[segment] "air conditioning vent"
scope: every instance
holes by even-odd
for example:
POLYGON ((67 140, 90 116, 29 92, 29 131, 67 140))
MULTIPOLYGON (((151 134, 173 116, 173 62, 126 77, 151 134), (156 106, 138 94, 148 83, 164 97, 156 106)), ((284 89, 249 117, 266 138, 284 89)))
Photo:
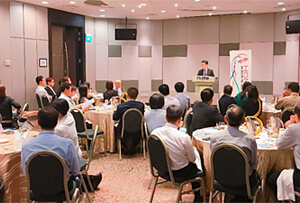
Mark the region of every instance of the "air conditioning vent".
POLYGON ((99 6, 107 6, 109 5, 104 2, 100 0, 87 0, 83 2, 86 3, 84 4, 99 6))

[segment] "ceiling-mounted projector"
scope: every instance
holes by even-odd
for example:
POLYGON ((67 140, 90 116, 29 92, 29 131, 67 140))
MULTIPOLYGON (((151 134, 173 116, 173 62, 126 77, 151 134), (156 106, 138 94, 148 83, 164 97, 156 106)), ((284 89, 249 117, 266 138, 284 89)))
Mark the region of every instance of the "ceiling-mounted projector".
POLYGON ((127 16, 125 19, 125 23, 120 23, 115 25, 115 40, 136 40, 137 34, 137 24, 131 23, 127 23, 127 16))

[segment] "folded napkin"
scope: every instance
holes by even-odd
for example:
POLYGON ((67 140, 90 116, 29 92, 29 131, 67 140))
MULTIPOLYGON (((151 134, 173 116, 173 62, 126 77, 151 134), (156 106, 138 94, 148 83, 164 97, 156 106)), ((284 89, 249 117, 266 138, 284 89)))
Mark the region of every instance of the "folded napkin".
POLYGON ((294 187, 293 182, 293 177, 294 169, 284 169, 280 174, 277 180, 277 198, 279 201, 290 200, 295 201, 294 187))

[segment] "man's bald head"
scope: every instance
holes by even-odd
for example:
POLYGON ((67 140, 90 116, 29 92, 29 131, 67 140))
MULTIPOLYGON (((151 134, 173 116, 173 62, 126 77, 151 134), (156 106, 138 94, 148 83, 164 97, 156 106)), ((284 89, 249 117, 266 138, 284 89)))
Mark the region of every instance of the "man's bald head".
POLYGON ((240 107, 235 105, 235 106, 230 107, 226 112, 226 116, 227 122, 229 125, 230 126, 237 127, 241 125, 244 120, 245 116, 245 114, 244 110, 240 107))

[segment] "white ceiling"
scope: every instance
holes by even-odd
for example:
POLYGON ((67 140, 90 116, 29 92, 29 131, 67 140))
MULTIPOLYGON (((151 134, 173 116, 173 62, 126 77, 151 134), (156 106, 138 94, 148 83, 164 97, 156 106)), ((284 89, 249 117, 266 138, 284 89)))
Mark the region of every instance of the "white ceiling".
MULTIPOLYGON (((239 14, 245 11, 252 13, 282 12, 284 9, 287 11, 298 9, 300 8, 300 0, 201 0, 197 2, 194 0, 103 0, 103 2, 107 4, 107 6, 91 5, 84 3, 86 0, 18 0, 16 1, 38 5, 84 15, 93 17, 114 18, 123 18, 127 17, 130 19, 148 19, 152 20, 181 18, 185 17, 231 14, 239 14), (42 4, 42 1, 48 2, 48 4, 42 4), (278 2, 283 2, 283 5, 278 5, 278 2), (147 5, 139 7, 142 3, 147 5), (70 5, 70 1, 76 2, 70 5), (100 12, 100 9, 104 9, 105 11, 100 12), (164 13, 160 12, 165 9, 164 13), (133 8, 135 12, 131 12, 133 8), (126 5, 123 8, 122 4, 126 5)), ((101 3, 100 0, 87 0, 94 3, 101 3)))

